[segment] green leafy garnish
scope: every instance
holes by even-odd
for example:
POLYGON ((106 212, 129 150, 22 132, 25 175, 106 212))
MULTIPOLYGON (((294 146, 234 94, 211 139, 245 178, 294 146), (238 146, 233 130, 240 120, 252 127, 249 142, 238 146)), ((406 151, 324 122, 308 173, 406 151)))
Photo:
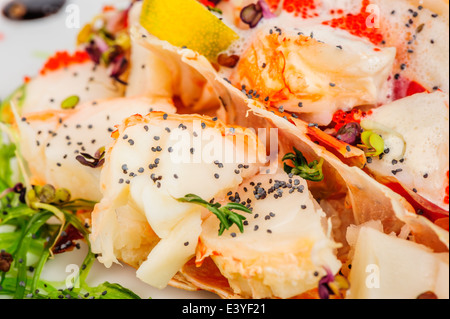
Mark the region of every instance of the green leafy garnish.
POLYGON ((208 202, 204 200, 198 196, 193 194, 189 194, 184 197, 177 199, 180 202, 196 204, 200 205, 206 208, 219 218, 220 224, 218 233, 220 237, 226 229, 227 231, 233 224, 237 225, 241 233, 245 232, 244 231, 243 226, 243 222, 247 218, 231 210, 235 210, 242 211, 247 213, 252 214, 252 211, 244 205, 237 203, 229 203, 224 206, 218 203, 213 204, 208 202))
POLYGON ((73 211, 66 210, 56 206, 39 202, 35 202, 33 206, 43 208, 33 209, 22 203, 17 206, 3 211, 3 217, 0 221, 0 227, 8 226, 13 227, 12 231, 0 233, 0 241, 3 254, 11 257, 12 261, 10 267, 7 272, 0 271, 0 295, 6 295, 18 299, 30 298, 35 299, 51 299, 74 298, 83 299, 87 298, 108 299, 135 299, 140 298, 129 290, 119 285, 106 282, 96 287, 91 287, 86 284, 86 278, 95 260, 96 256, 91 250, 88 238, 89 232, 73 211), (61 235, 61 230, 67 231, 69 227, 74 227, 85 240, 89 250, 74 281, 77 285, 67 287, 65 282, 57 283, 46 281, 40 277, 45 264, 54 254, 54 247, 61 235), (54 215, 62 220, 62 224, 47 223, 54 215), (30 265, 29 259, 36 260, 30 265))
POLYGON ((384 152, 385 145, 384 141, 381 136, 369 130, 370 131, 364 131, 361 135, 361 140, 362 144, 357 146, 364 150, 367 157, 371 157, 378 156, 384 152))
POLYGON ((13 184, 12 179, 13 173, 11 167, 11 161, 14 157, 16 148, 14 144, 8 144, 4 142, 0 132, 0 193, 1 193, 8 188, 13 184))
POLYGON ((89 226, 81 222, 77 215, 78 210, 92 210, 96 203, 80 199, 71 199, 70 192, 65 189, 57 189, 51 185, 37 186, 25 185, 16 182, 24 177, 17 174, 11 164, 16 155, 15 150, 15 145, 9 144, 0 138, 0 295, 18 299, 65 299, 69 298, 86 299, 92 298, 101 299, 138 299, 139 297, 131 291, 119 285, 106 282, 96 287, 91 287, 86 283, 86 279, 97 256, 91 250, 89 239, 89 226), (40 277, 45 265, 55 254, 65 252, 67 247, 76 247, 74 240, 82 240, 87 244, 88 252, 74 276, 74 285, 68 286, 66 282, 50 282, 40 277), (69 234, 75 234, 72 238, 69 234))
POLYGON ((290 166, 286 163, 284 163, 284 171, 288 174, 298 175, 304 179, 317 182, 324 180, 323 170, 322 170, 324 162, 323 158, 320 159, 320 161, 315 160, 309 164, 306 159, 300 151, 294 147, 294 153, 288 153, 283 157, 282 161, 292 161, 294 166, 290 166))
POLYGON ((13 123, 14 117, 12 110, 13 105, 19 109, 23 106, 26 96, 26 89, 27 85, 24 84, 18 88, 9 96, 4 100, 0 102, 0 122, 7 123, 13 123))

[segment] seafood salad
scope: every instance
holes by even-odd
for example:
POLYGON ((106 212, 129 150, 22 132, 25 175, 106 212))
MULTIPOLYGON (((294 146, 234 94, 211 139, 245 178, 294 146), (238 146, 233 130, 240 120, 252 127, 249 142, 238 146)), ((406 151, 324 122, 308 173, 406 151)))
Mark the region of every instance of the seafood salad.
POLYGON ((131 0, 125 7, 107 6, 78 32, 75 51, 58 51, 50 56, 37 75, 30 77, 0 105, 0 182, 0 294, 16 298, 140 298, 125 285, 107 282, 93 288, 86 280, 94 261, 106 269, 118 264, 130 267, 139 282, 159 290, 169 286, 188 291, 208 291, 223 299, 449 299, 449 7, 448 0, 131 0), (82 244, 89 247, 74 286, 61 286, 40 276, 48 260, 78 248, 82 244))

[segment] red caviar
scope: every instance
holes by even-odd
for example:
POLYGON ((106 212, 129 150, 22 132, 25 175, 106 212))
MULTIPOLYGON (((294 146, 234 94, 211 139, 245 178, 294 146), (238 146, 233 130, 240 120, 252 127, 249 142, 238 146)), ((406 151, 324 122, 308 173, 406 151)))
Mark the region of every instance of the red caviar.
POLYGON ((283 9, 288 12, 292 13, 296 16, 300 16, 305 19, 308 18, 317 17, 319 13, 315 12, 316 6, 315 1, 313 0, 285 0, 283 4, 283 9))
POLYGON ((338 110, 333 116, 333 122, 336 123, 335 130, 337 131, 345 125, 353 122, 360 123, 362 118, 369 114, 370 116, 371 112, 372 111, 366 112, 362 111, 358 109, 353 109, 352 111, 346 112, 342 110, 338 110))
POLYGON ((338 28, 346 30, 352 34, 359 37, 364 37, 373 43, 379 45, 383 40, 383 35, 379 32, 379 28, 374 27, 368 25, 367 21, 371 20, 372 13, 367 9, 370 4, 370 0, 363 0, 361 9, 359 14, 349 14, 336 18, 326 21, 322 22, 322 24, 332 26, 330 27, 338 28))
POLYGON ((83 63, 90 60, 88 53, 84 51, 76 51, 72 56, 66 51, 59 51, 49 58, 43 67, 40 72, 41 75, 45 75, 48 72, 54 71, 68 66, 72 64, 83 63))

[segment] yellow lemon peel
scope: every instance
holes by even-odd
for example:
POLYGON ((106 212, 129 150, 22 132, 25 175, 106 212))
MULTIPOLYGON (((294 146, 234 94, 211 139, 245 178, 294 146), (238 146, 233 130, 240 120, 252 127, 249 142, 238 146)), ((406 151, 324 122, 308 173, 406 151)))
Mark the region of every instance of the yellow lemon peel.
POLYGON ((203 55, 211 61, 215 62, 219 53, 228 48, 230 44, 240 37, 231 29, 205 7, 196 0, 144 0, 140 21, 141 25, 150 33, 162 40, 167 41, 173 45, 180 47, 186 47, 195 51, 203 55))

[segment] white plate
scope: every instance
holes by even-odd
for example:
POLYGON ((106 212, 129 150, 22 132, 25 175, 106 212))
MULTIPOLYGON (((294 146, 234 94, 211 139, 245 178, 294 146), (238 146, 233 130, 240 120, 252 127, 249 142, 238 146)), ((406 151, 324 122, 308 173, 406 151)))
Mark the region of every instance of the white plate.
MULTIPOLYGON (((0 14, 0 100, 6 98, 11 92, 22 84, 25 76, 33 76, 37 74, 49 55, 59 50, 73 51, 75 47, 76 36, 80 29, 73 26, 73 18, 74 10, 65 10, 72 8, 79 10, 79 23, 81 27, 99 13, 105 4, 118 6, 123 5, 124 1, 116 0, 71 0, 67 5, 74 5, 78 7, 65 7, 58 13, 49 17, 32 21, 10 21, 0 14)), ((108 281, 112 283, 118 283, 130 289, 143 298, 164 299, 189 299, 218 298, 214 294, 206 292, 188 292, 170 287, 160 290, 151 287, 138 280, 135 275, 135 270, 127 266, 115 265, 109 269, 105 268, 102 264, 96 262, 88 278, 88 283, 93 286, 108 281)), ((74 265, 80 267, 86 253, 86 248, 68 253, 57 255, 54 260, 49 261, 43 272, 43 278, 63 282, 73 274, 74 265)), ((9 0, 0 0, 1 9, 9 0)))

